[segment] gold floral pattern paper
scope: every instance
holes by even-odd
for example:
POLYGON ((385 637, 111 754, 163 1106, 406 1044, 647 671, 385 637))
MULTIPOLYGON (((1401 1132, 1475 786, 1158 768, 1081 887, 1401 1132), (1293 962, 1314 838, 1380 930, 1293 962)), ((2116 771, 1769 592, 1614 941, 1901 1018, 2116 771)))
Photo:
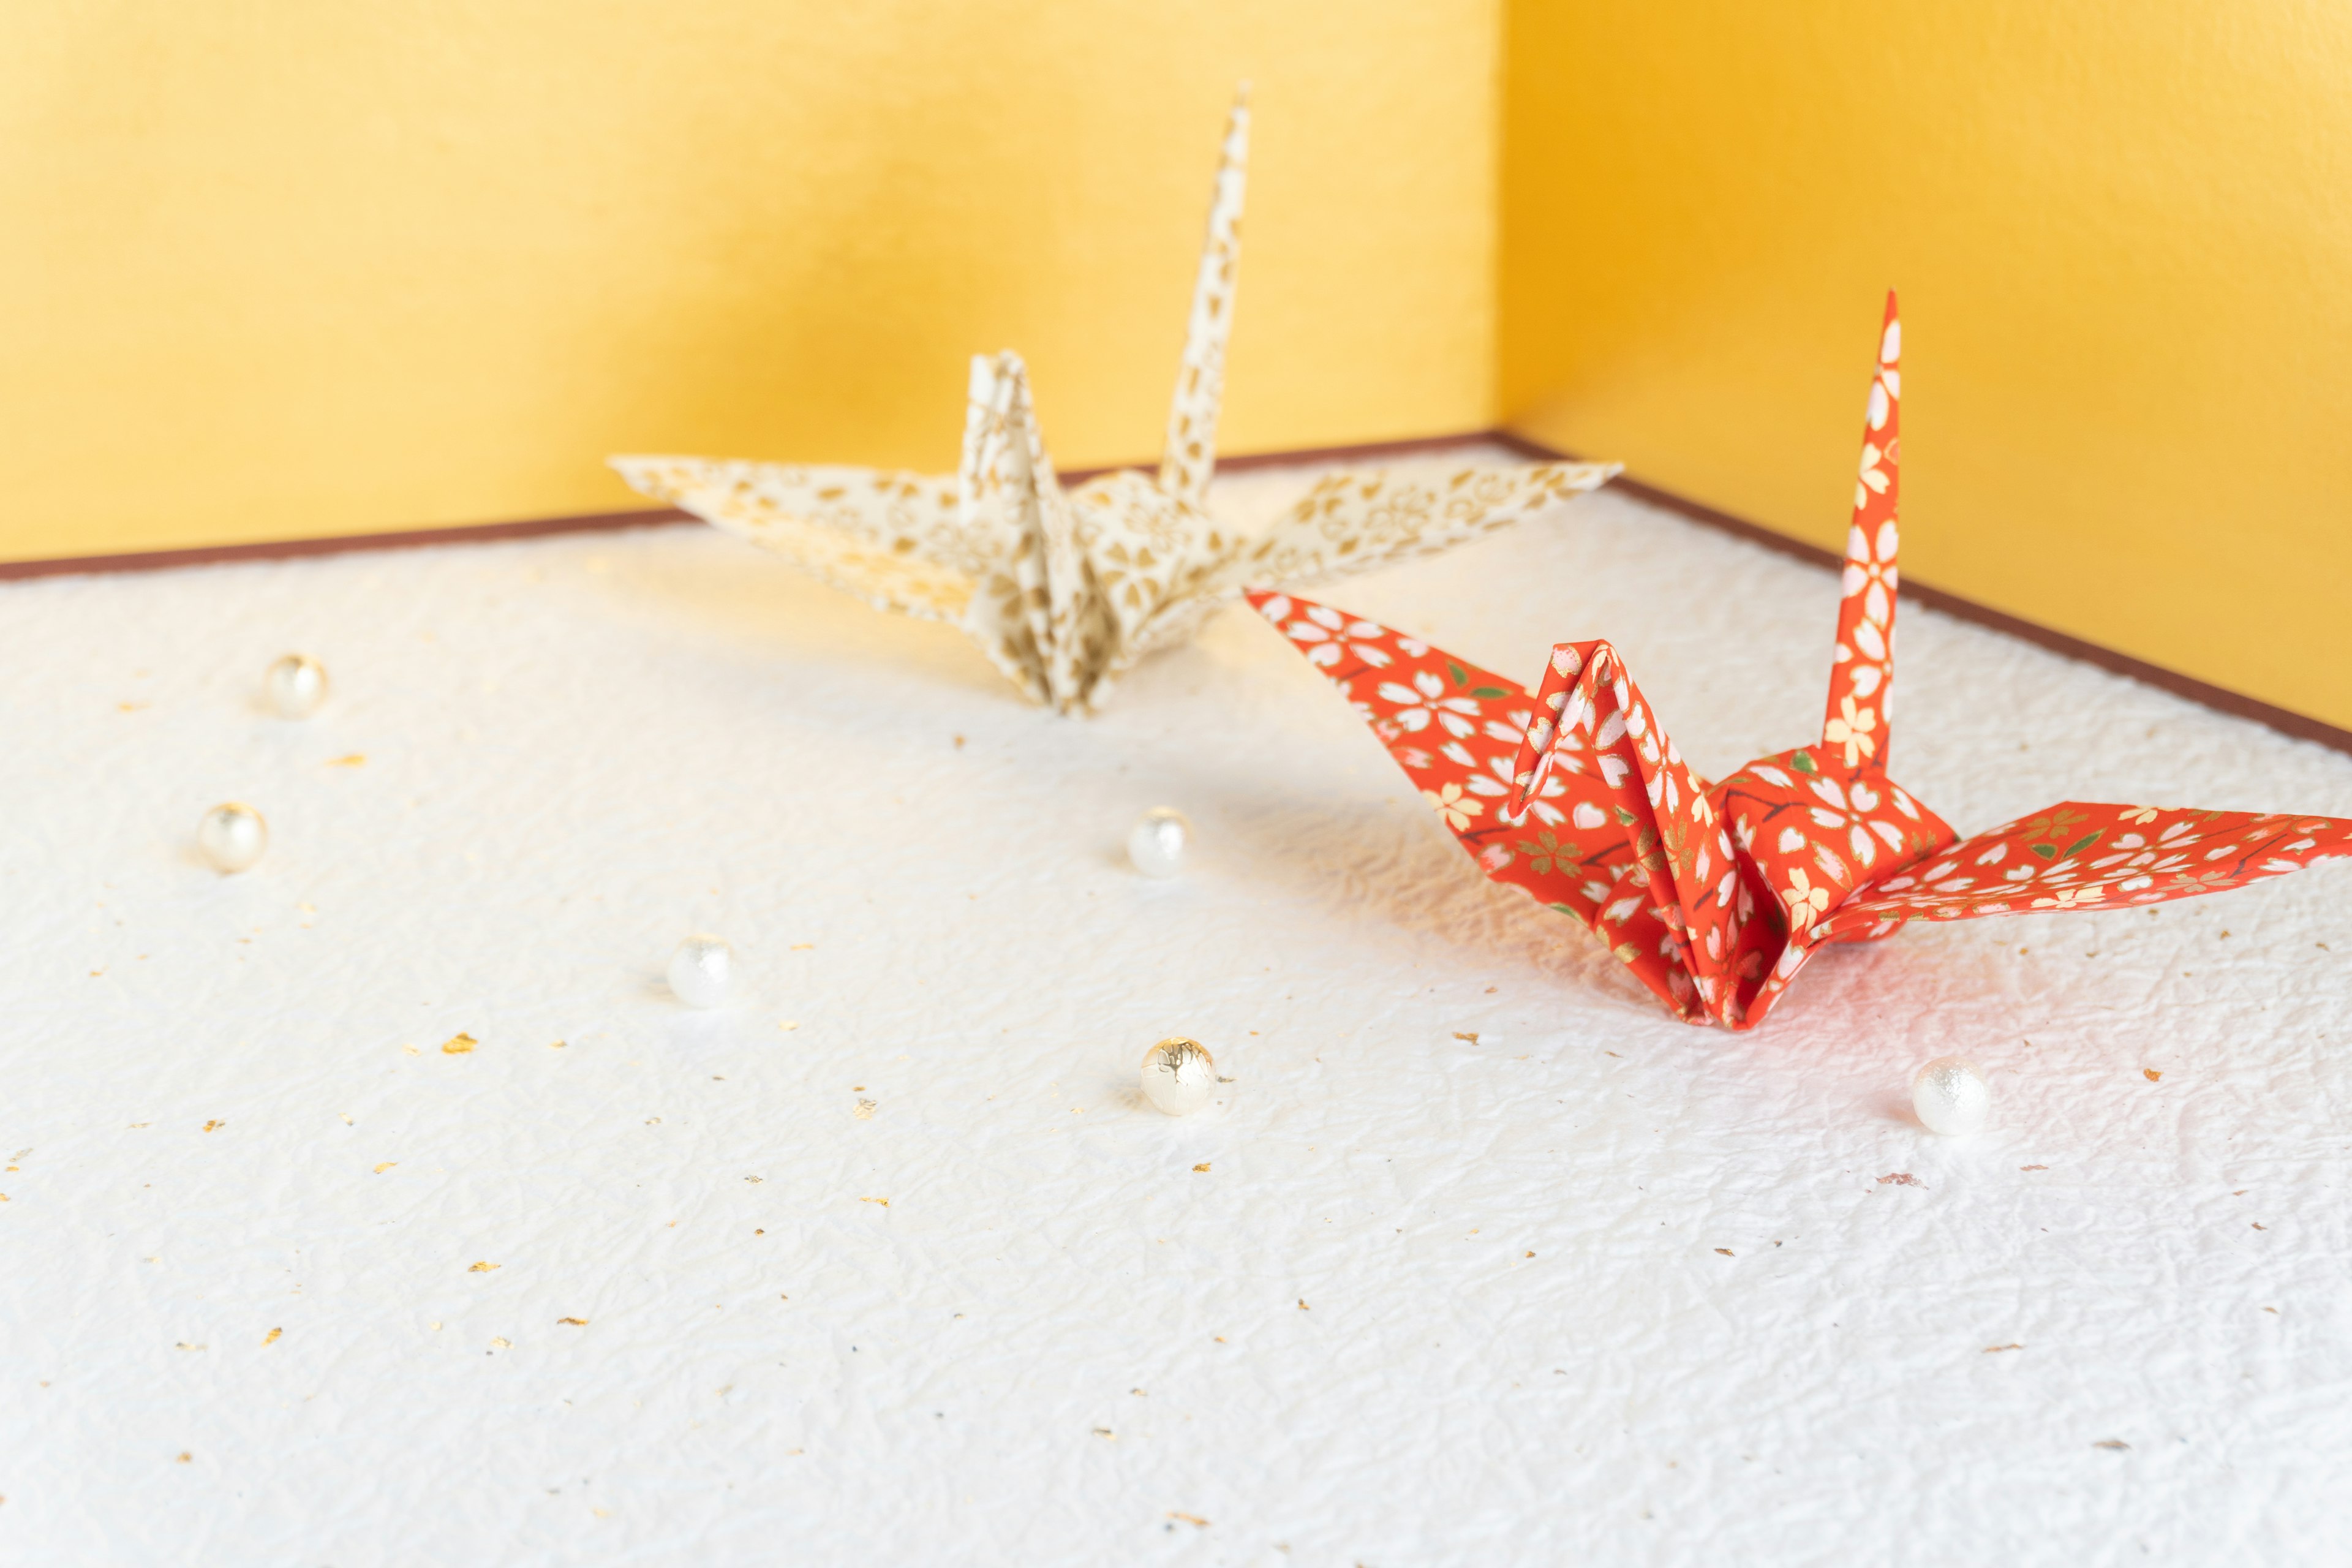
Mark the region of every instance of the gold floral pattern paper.
POLYGON ((878 609, 955 624, 1031 699, 1067 713, 1097 709, 1118 675, 1150 652, 1181 641, 1250 582, 1305 587, 1447 549, 1597 489, 1617 471, 1615 465, 1559 462, 1352 474, 1323 479, 1266 530, 1245 535, 1214 519, 1207 506, 1236 278, 1249 122, 1245 89, 1229 120, 1161 461, 1156 476, 1123 469, 1066 489, 1053 470, 1021 358, 1008 352, 973 359, 960 472, 954 477, 684 457, 618 456, 612 464, 635 489, 758 543, 878 609))

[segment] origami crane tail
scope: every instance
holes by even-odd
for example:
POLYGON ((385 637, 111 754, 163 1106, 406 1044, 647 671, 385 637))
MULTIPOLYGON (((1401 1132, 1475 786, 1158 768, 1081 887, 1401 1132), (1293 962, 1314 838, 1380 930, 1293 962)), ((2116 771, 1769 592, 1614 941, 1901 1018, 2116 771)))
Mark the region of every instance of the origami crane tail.
POLYGON ((1843 575, 1841 606, 1822 745, 1843 756, 1845 766, 1885 766, 1890 736, 1894 627, 1897 590, 1899 422, 1901 331, 1895 294, 1890 291, 1867 401, 1864 434, 1843 575))
POLYGON ((1187 329, 1186 345, 1171 405, 1159 483, 1163 492, 1203 512, 1214 465, 1214 447, 1237 270, 1249 126, 1249 84, 1239 86, 1230 112, 1187 329))

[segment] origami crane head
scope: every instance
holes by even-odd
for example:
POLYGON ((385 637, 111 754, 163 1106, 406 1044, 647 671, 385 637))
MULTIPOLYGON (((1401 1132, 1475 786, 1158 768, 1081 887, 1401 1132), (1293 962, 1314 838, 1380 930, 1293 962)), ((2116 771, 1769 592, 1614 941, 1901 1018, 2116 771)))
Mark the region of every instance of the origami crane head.
POLYGON ((1115 677, 1146 654, 1181 640, 1251 580, 1308 584, 1444 549, 1599 486, 1617 470, 1610 465, 1555 463, 1463 468, 1431 478, 1366 473, 1326 479, 1265 532, 1248 538, 1215 521, 1206 510, 1237 266, 1249 114, 1245 87, 1232 108, 1159 471, 1114 471, 1065 491, 1045 449, 1022 360, 1011 352, 973 359, 961 468, 955 477, 679 457, 614 457, 610 462, 633 487, 783 555, 797 566, 883 610, 955 624, 1031 699, 1069 713, 1097 708, 1115 677))
POLYGON ((1751 763, 1712 786, 1686 766, 1607 641, 1560 643, 1535 691, 1374 623, 1273 591, 1252 591, 1250 600, 1345 692, 1486 873, 1585 923, 1684 1020, 1741 1029, 1759 1024, 1811 955, 1827 942, 1881 940, 1912 921, 2150 903, 2221 890, 2352 851, 2352 820, 2067 802, 1967 840, 1886 776, 1896 585, 1901 328, 1891 294, 1870 387, 1825 717, 1819 742, 1751 763))

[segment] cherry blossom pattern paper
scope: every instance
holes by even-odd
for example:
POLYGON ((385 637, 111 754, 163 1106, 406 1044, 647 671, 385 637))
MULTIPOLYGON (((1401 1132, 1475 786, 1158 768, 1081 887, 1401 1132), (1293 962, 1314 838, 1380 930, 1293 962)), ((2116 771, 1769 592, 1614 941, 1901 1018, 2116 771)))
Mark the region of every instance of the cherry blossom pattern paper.
POLYGON ((1009 352, 972 361, 961 469, 955 476, 667 456, 615 456, 611 464, 635 488, 784 556, 798 567, 887 611, 957 625, 1031 699, 1066 712, 1098 709, 1115 677, 1150 652, 1181 641, 1252 581, 1303 587, 1450 548, 1599 487, 1618 470, 1614 465, 1557 462, 1359 473, 1326 478, 1265 531, 1247 536, 1220 523, 1206 510, 1237 266, 1249 116, 1245 89, 1231 112, 1161 462, 1156 476, 1123 469, 1065 490, 1046 453, 1022 360, 1009 352))
POLYGON ((1686 766, 1612 646, 1600 640, 1558 644, 1535 691, 1378 624, 1277 591, 1252 590, 1250 602, 1349 698, 1486 873, 1585 923, 1685 1021, 1743 1029, 1760 1023, 1811 954, 1827 942, 1882 940, 1909 921, 2152 903, 2222 890, 2352 852, 2352 822, 2326 817, 2067 802, 1968 839, 1886 776, 1898 539, 1900 321, 1891 294, 1869 393, 1825 717, 1819 742, 1752 762, 1713 785, 1686 766))

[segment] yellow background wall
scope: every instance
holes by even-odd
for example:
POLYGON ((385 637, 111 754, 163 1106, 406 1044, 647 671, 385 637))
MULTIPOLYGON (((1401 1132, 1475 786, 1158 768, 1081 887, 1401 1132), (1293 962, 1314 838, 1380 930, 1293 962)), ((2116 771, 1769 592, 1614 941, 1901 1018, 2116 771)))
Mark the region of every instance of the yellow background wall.
POLYGON ((1619 458, 1649 481, 1830 547, 1842 541, 1883 291, 1899 288, 1905 314, 1904 563, 1907 574, 2034 621, 2337 725, 2352 728, 2352 9, 2305 0, 1979 1, 1969 5, 1514 0, 1507 16, 1500 359, 1503 413, 1522 430, 1570 450, 1619 458))
POLYGON ((15 460, 0 521, 0 560, 541 517, 640 504, 600 467, 606 451, 660 449, 944 467, 954 458, 967 354, 1011 345, 1030 358, 1055 457, 1073 468, 1156 452, 1225 101, 1236 78, 1255 78, 1258 112, 1224 449, 1253 451, 1476 429, 1496 421, 1825 545, 1840 538, 1880 291, 1901 287, 1906 317, 1906 566, 1919 580, 2271 702, 2352 726, 2352 12, 2306 0, 2121 0, 1951 7, 1599 0, 389 0, 362 7, 281 0, 24 0, 0 10, 0 437, 15 460))
POLYGON ((1030 359, 1049 442, 1066 467, 1157 456, 1226 107, 1237 79, 1254 78, 1257 112, 1224 444, 1233 452, 1472 429, 1490 425, 1498 9, 1493 0, 376 0, 363 6, 299 0, 21 0, 0 9, 0 440, 11 455, 0 560, 614 510, 644 504, 602 468, 605 452, 661 449, 951 468, 970 353, 1015 347, 1030 359))

